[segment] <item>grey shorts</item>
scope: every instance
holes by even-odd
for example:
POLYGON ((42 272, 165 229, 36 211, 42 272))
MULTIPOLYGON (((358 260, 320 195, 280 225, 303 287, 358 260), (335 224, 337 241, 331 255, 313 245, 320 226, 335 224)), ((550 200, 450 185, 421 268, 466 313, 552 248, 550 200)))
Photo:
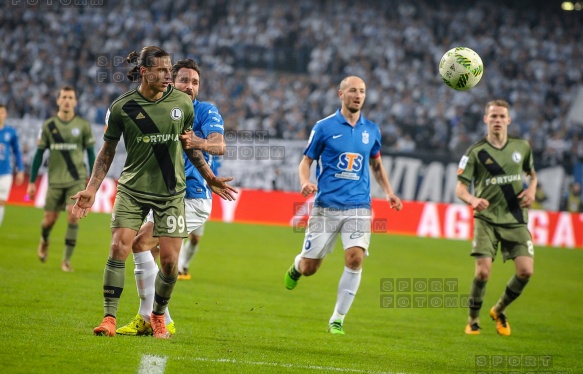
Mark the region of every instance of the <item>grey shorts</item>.
POLYGON ((474 219, 474 237, 472 245, 472 256, 490 257, 495 260, 499 245, 504 261, 520 256, 534 257, 534 248, 531 235, 526 225, 511 227, 504 227, 493 225, 480 219, 474 219))
POLYGON ((149 211, 152 210, 154 219, 154 225, 153 236, 158 237, 176 237, 183 238, 188 237, 185 217, 184 198, 182 195, 165 201, 155 201, 134 196, 122 190, 118 189, 112 215, 111 228, 129 228, 138 231, 149 211))

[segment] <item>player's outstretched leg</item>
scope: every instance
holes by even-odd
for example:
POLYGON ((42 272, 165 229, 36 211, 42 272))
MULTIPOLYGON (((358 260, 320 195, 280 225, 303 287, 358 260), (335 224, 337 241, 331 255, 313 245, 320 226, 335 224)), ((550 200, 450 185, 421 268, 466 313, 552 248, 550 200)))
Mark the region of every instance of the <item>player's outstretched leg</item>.
POLYGON ((521 295, 522 292, 528 283, 532 269, 530 269, 529 274, 525 277, 521 278, 517 274, 513 275, 508 282, 505 290, 495 306, 490 311, 490 315, 496 322, 496 327, 498 334, 505 336, 509 336, 511 332, 509 323, 505 315, 505 311, 508 306, 521 295))

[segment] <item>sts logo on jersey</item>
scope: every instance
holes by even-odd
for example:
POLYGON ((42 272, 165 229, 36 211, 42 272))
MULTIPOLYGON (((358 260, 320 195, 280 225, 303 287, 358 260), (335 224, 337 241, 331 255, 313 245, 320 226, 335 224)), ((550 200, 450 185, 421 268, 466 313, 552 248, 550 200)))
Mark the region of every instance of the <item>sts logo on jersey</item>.
POLYGON ((339 157, 339 161, 337 166, 342 170, 350 172, 358 172, 362 168, 363 160, 363 156, 357 153, 344 152, 339 157))

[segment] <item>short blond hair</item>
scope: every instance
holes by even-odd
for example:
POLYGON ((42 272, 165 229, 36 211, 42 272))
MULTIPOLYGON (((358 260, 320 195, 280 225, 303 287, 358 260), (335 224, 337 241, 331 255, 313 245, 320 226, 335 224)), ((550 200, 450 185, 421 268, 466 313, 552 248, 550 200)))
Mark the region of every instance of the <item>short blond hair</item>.
POLYGON ((485 107, 485 114, 487 114, 490 106, 498 106, 505 107, 508 111, 509 113, 510 109, 510 104, 506 101, 502 99, 497 99, 488 102, 485 107))

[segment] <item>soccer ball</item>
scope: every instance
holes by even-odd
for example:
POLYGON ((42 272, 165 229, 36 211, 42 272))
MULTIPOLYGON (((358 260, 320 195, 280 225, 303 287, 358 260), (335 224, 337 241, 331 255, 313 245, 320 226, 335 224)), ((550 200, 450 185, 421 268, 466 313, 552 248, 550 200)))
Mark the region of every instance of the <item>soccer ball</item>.
POLYGON ((457 47, 450 50, 443 55, 439 64, 439 71, 441 78, 446 85, 455 90, 462 91, 467 90, 475 86, 481 80, 483 73, 483 63, 479 55, 471 49, 463 47, 457 47))

